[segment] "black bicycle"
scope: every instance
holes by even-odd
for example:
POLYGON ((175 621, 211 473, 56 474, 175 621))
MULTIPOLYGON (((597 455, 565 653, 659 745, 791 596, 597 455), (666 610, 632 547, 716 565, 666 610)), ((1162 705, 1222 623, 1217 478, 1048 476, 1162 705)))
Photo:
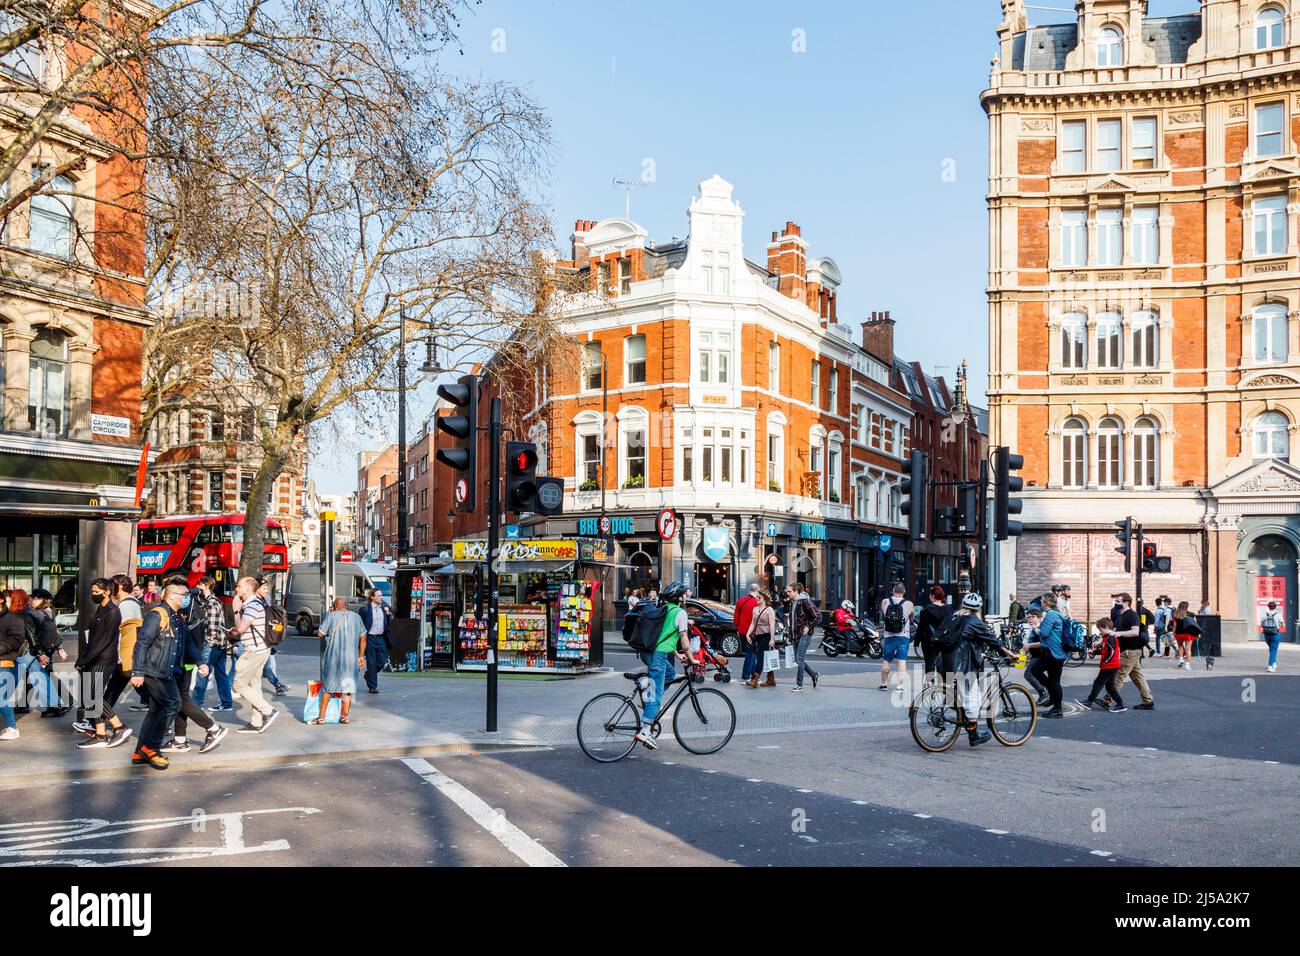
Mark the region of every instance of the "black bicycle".
MULTIPOLYGON (((673 735, 684 750, 697 755, 708 755, 718 752, 728 743, 734 733, 736 722, 735 710, 728 696, 713 688, 700 687, 690 678, 689 665, 687 671, 668 682, 665 687, 666 697, 657 717, 649 724, 651 736, 657 739, 662 731, 661 722, 671 708, 673 735), (684 694, 687 699, 677 704, 684 694)), ((578 741, 584 753, 597 762, 612 763, 625 757, 638 745, 635 736, 646 726, 642 716, 645 704, 644 693, 650 686, 647 671, 625 672, 624 677, 634 683, 632 691, 625 695, 610 692, 598 695, 586 703, 580 712, 577 723, 578 741)))
MULTIPOLYGON (((998 742, 1007 747, 1022 746, 1033 733, 1038 717, 1035 699, 1024 686, 1003 680, 1002 670, 1012 663, 1002 656, 987 655, 985 661, 993 666, 994 679, 983 683, 981 704, 988 728, 998 742)), ((921 690, 909 708, 909 718, 912 734, 918 745, 928 752, 939 753, 950 749, 966 727, 967 721, 955 679, 929 685, 921 690)))

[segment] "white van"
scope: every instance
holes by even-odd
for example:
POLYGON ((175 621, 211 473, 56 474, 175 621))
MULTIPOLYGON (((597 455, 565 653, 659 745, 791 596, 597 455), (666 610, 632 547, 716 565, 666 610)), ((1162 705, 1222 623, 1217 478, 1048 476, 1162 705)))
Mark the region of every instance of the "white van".
MULTIPOLYGON (((313 634, 321 619, 321 567, 319 562, 304 562, 291 565, 285 590, 284 603, 288 620, 295 624, 300 635, 307 636, 313 634)), ((391 605, 394 573, 392 566, 371 562, 339 562, 335 561, 335 594, 347 599, 350 610, 359 610, 365 603, 368 592, 373 588, 378 588, 384 596, 385 601, 391 605)))

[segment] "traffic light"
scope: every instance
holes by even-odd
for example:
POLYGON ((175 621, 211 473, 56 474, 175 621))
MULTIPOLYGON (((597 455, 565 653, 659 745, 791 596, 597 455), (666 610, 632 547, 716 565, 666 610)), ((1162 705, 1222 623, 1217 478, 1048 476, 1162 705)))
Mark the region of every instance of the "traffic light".
POLYGON ((902 470, 907 477, 901 482, 900 488, 902 499, 900 510, 909 520, 909 532, 913 541, 927 540, 926 516, 928 501, 927 491, 928 487, 928 456, 925 452, 913 451, 909 460, 903 463, 902 470))
POLYGON ((537 447, 534 443, 512 441, 507 443, 506 449, 505 506, 506 511, 518 513, 532 513, 537 511, 537 494, 538 490, 536 471, 538 463, 537 447))
POLYGON ((999 447, 995 452, 994 466, 995 470, 995 487, 994 522, 995 540, 1001 541, 1023 534, 1022 522, 1010 520, 1009 515, 1021 514, 1023 507, 1022 499, 1010 497, 1011 492, 1018 492, 1023 489, 1024 483, 1022 478, 1011 473, 1024 467, 1024 456, 1012 454, 1008 447, 999 447))
POLYGON ((1113 523, 1120 529, 1115 535, 1120 544, 1113 550, 1124 556, 1124 571, 1129 574, 1132 570, 1131 553, 1131 543, 1134 527, 1133 519, 1129 517, 1113 523))
POLYGON ((1171 558, 1158 556, 1158 546, 1154 543, 1143 543, 1142 548, 1142 568, 1144 572, 1153 573, 1171 573, 1171 558))
POLYGON ((958 485, 953 520, 956 533, 969 536, 977 534, 979 518, 979 482, 967 482, 958 485))
POLYGON ((554 515, 561 514, 563 510, 564 479, 553 477, 539 477, 536 482, 537 486, 535 512, 544 515, 554 515))
POLYGON ((438 430, 454 437, 457 443, 454 447, 438 449, 435 458, 459 472, 454 495, 456 510, 464 512, 475 511, 475 496, 477 481, 477 439, 479 384, 476 376, 466 375, 459 378, 456 383, 444 383, 437 388, 438 396, 462 411, 458 414, 442 416, 437 419, 438 430))

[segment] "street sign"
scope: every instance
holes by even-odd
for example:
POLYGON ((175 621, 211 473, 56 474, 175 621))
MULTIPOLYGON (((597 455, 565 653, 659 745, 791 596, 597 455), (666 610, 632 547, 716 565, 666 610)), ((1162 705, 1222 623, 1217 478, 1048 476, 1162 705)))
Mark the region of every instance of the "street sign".
POLYGON ((656 524, 657 530, 662 540, 667 541, 675 537, 677 530, 677 517, 671 509, 664 509, 658 514, 656 524))
POLYGON ((607 536, 611 533, 612 523, 610 517, 606 515, 602 515, 599 520, 599 531, 602 536, 607 536))
POLYGON ((350 550, 346 549, 339 553, 339 560, 345 562, 349 562, 353 560, 353 554, 350 550))
POLYGON ((766 527, 766 536, 771 537, 776 537, 778 532, 778 527, 776 522, 767 522, 766 527))
POLYGON ((520 537, 520 526, 516 524, 507 524, 505 527, 505 536, 507 540, 518 540, 520 537))
POLYGON ((892 548, 892 536, 883 534, 879 536, 879 547, 882 552, 889 552, 892 548))
POLYGON ((469 486, 466 479, 462 478, 457 480, 454 489, 455 500, 458 505, 465 503, 468 498, 469 492, 469 486))

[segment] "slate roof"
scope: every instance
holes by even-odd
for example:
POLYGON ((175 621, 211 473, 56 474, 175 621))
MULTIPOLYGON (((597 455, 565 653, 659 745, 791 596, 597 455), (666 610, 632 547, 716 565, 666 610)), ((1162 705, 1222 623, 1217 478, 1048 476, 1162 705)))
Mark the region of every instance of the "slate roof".
MULTIPOLYGON (((1013 38, 1013 58, 1012 69, 1033 72, 1059 71, 1065 69, 1066 56, 1077 46, 1077 24, 1036 25, 1013 38)), ((1146 19, 1143 24, 1142 33, 1143 40, 1154 49, 1158 64, 1186 63, 1190 47, 1201 37, 1202 23, 1199 13, 1171 17, 1146 19)))

